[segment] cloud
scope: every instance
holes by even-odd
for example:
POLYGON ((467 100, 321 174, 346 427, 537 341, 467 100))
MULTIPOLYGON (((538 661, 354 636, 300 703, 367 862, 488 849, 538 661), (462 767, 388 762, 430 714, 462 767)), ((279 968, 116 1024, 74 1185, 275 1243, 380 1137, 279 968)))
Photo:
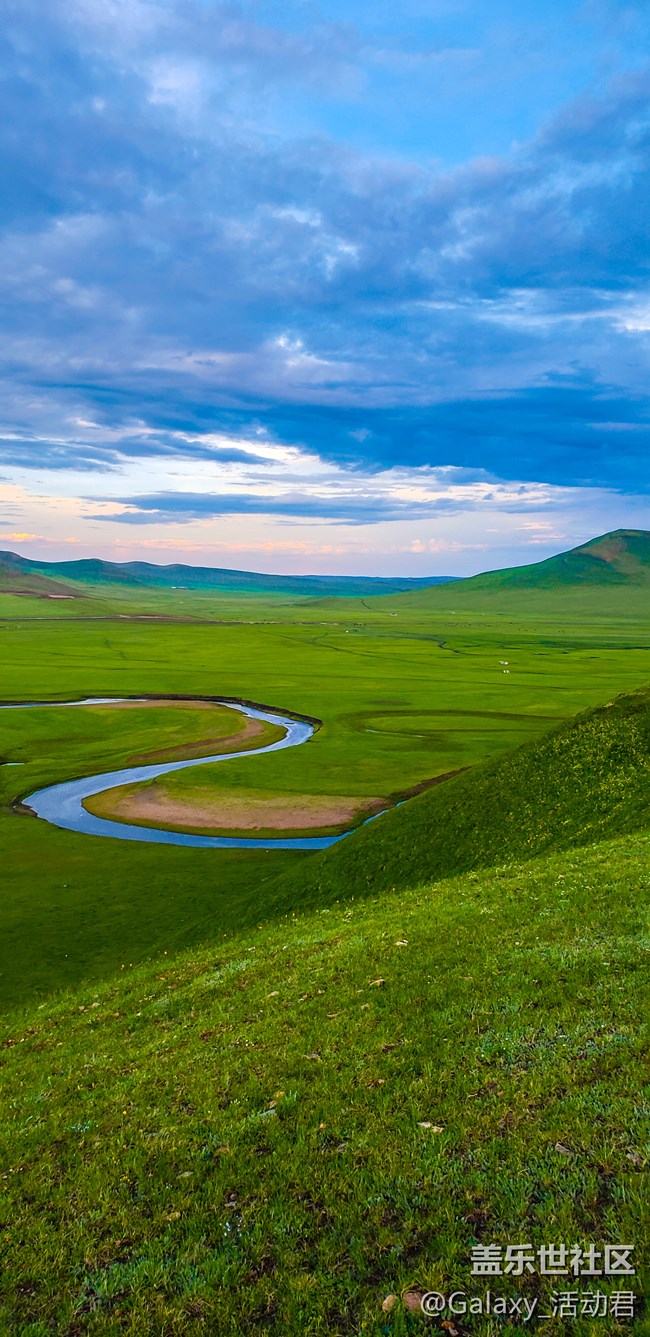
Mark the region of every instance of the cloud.
POLYGON ((238 478, 239 490, 231 493, 207 480, 203 492, 165 491, 152 494, 140 493, 112 500, 110 511, 89 512, 93 519, 114 520, 118 508, 120 521, 128 525, 180 523, 234 516, 273 516, 287 520, 324 520, 341 525, 373 525, 467 512, 486 504, 507 511, 529 511, 533 507, 553 507, 563 493, 538 484, 506 484, 470 471, 447 468, 439 471, 397 468, 373 474, 335 468, 314 457, 296 458, 293 479, 281 467, 260 491, 256 486, 255 474, 238 478), (295 488, 287 487, 293 480, 295 488))
MULTIPOLYGON (((8 0, 7 107, 0 123, 3 175, 14 183, 0 205, 1 329, 5 351, 0 366, 0 461, 8 468, 123 476, 133 461, 148 462, 153 480, 142 496, 125 488, 131 525, 190 513, 189 485, 162 504, 159 472, 173 459, 190 474, 198 461, 267 473, 272 445, 373 477, 395 466, 466 469, 514 484, 649 490, 648 340, 650 293, 647 265, 650 67, 640 64, 647 19, 642 6, 615 24, 617 6, 599 2, 570 19, 594 78, 566 77, 566 30, 556 30, 554 47, 532 56, 540 28, 523 10, 512 39, 521 52, 520 80, 547 61, 562 80, 563 100, 529 136, 475 156, 369 149, 350 131, 356 103, 398 110, 424 69, 419 120, 453 94, 442 77, 471 81, 496 114, 499 79, 507 92, 510 68, 488 78, 492 38, 475 3, 410 29, 352 3, 345 23, 323 22, 300 7, 274 8, 175 0, 61 0, 61 4, 8 0), (608 42, 619 64, 609 80, 601 71, 608 42), (424 89, 435 67, 441 86, 424 89)), ((279 517, 325 514, 365 523, 374 504, 385 518, 456 504, 449 496, 421 503, 362 497, 269 499, 259 488, 243 498, 222 478, 216 497, 197 495, 194 508, 270 506, 279 517)), ((454 100, 446 102, 449 127, 462 117, 454 100)))

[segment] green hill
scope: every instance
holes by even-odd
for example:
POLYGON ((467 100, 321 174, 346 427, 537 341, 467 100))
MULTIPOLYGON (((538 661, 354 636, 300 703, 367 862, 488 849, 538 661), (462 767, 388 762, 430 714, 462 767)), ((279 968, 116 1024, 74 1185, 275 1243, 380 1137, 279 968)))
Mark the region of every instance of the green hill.
POLYGON ((617 530, 599 537, 564 553, 537 563, 501 571, 492 571, 470 579, 474 589, 554 589, 565 586, 606 585, 642 585, 650 590, 650 532, 638 530, 617 530))
POLYGON ((557 617, 581 608, 608 616, 650 611, 650 532, 621 529, 539 563, 485 573, 465 579, 453 577, 401 578, 277 575, 179 564, 161 565, 144 562, 114 563, 96 559, 50 562, 34 561, 10 552, 0 552, 0 591, 22 593, 49 593, 38 581, 66 582, 64 592, 82 594, 85 587, 129 590, 133 593, 160 592, 192 591, 206 594, 262 596, 308 599, 373 599, 373 604, 359 613, 383 609, 374 599, 390 597, 392 610, 444 613, 451 609, 500 609, 525 614, 531 608, 557 617), (624 586, 627 599, 622 607, 619 595, 624 586))
POLYGON ((0 552, 0 566, 7 581, 13 578, 20 586, 27 578, 44 577, 72 581, 95 586, 104 584, 130 586, 139 589, 179 589, 252 594, 288 595, 296 597, 361 597, 382 594, 393 594, 454 580, 454 577, 434 577, 421 579, 341 576, 301 576, 277 575, 208 567, 194 567, 181 564, 161 565, 143 562, 114 563, 97 559, 86 559, 57 562, 34 561, 10 552, 0 552))
MULTIPOLYGON (((153 961, 7 1016, 0 1032, 0 1136, 3 1142, 3 1267, 0 1279, 0 1327, 27 1337, 184 1334, 402 1337, 420 1329, 407 1307, 425 1289, 481 1295, 496 1282, 471 1276, 472 1248, 526 1241, 534 1251, 553 1241, 641 1243, 645 1201, 641 1084, 645 1058, 639 1020, 646 994, 643 968, 649 859, 650 692, 644 690, 582 715, 538 741, 424 794, 300 868, 300 880, 282 882, 285 915, 255 929, 222 935, 202 949, 153 961)), ((498 1292, 549 1313, 558 1279, 535 1272, 498 1278, 498 1292)), ((606 1316, 593 1331, 615 1337, 624 1329, 606 1316)), ((619 1292, 620 1278, 602 1276, 598 1290, 619 1292)), ((493 1332, 485 1318, 462 1330, 493 1332)))
POLYGON ((303 904, 329 903, 334 898, 393 890, 487 866, 527 859, 552 850, 558 851, 650 827, 650 688, 581 714, 525 746, 439 784, 369 824, 339 844, 311 858, 282 883, 277 895, 286 900, 290 887, 303 904))
POLYGON ((533 564, 487 572, 441 587, 404 593, 383 604, 395 614, 419 612, 426 615, 443 617, 449 614, 498 614, 525 620, 533 618, 551 622, 599 619, 616 620, 650 615, 650 531, 618 530, 599 537, 564 553, 533 564))

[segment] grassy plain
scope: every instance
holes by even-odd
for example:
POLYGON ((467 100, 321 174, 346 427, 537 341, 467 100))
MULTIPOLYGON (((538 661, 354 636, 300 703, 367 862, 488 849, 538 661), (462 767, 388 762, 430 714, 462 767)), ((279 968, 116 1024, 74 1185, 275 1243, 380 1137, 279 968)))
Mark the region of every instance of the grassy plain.
MULTIPOLYGON (((59 603, 8 595, 14 615, 0 622, 3 667, 0 688, 4 700, 68 699, 79 696, 166 694, 240 697, 321 719, 324 725, 307 745, 282 753, 185 772, 184 794, 198 781, 230 794, 337 795, 394 798, 434 776, 470 766, 534 738, 576 712, 650 680, 650 633, 647 620, 627 600, 604 593, 600 617, 586 611, 581 593, 571 615, 531 617, 529 593, 517 594, 497 614, 479 606, 454 612, 447 605, 451 586, 433 591, 377 600, 230 600, 227 609, 202 594, 202 621, 174 620, 180 609, 157 591, 146 595, 163 619, 122 616, 121 592, 102 591, 108 613, 76 620, 59 603)), ((137 715, 113 712, 99 728, 97 711, 0 712, 0 757, 25 764, 0 767, 0 850, 5 870, 0 998, 6 1003, 46 994, 53 988, 103 976, 113 970, 264 918, 266 885, 309 855, 211 852, 136 846, 59 831, 14 811, 11 805, 41 785, 119 765, 127 756, 170 745, 165 731, 171 720, 142 712, 142 737, 131 737, 137 715)))

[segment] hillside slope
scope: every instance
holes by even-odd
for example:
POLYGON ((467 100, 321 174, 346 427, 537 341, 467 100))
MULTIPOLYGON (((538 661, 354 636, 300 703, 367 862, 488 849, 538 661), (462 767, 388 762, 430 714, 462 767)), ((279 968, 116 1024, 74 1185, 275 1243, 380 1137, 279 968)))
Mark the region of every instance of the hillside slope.
POLYGON ((581 714, 534 741, 438 785, 365 826, 335 846, 312 857, 280 883, 277 894, 284 900, 291 889, 302 904, 326 903, 335 898, 406 887, 479 868, 528 858, 553 850, 560 850, 650 827, 650 687, 581 714))
POLYGON ((7 592, 20 595, 24 594, 44 598, 63 598, 67 599, 78 597, 82 592, 66 583, 36 573, 19 571, 10 563, 3 561, 0 553, 0 592, 7 592))
MULTIPOLYGON (((523 1296, 549 1314, 557 1279, 547 1276, 471 1278, 471 1250, 476 1243, 546 1242, 633 1241, 640 1254, 644 1203, 641 1101, 643 977, 641 965, 650 847, 647 836, 406 892, 403 896, 301 916, 122 974, 106 985, 89 987, 5 1022, 0 1049, 1 1131, 5 1145, 3 1263, 0 1285, 0 1326, 5 1333, 153 1337, 161 1334, 299 1337, 404 1336, 408 1329, 399 1297, 386 1313, 381 1302, 407 1288, 523 1296)), ((615 1318, 570 1325, 574 1333, 621 1334, 615 1318)), ((462 1329, 479 1335, 498 1331, 485 1318, 462 1329)), ((621 1279, 602 1277, 598 1290, 621 1290, 621 1279)), ((625 1278, 624 1290, 635 1289, 641 1278, 625 1278)))
MULTIPOLYGON (((281 882, 285 916, 185 953, 123 970, 107 984, 90 985, 5 1018, 0 1030, 0 1131, 5 1158, 0 1330, 99 1337, 218 1333, 286 1337, 406 1337, 402 1292, 465 1290, 482 1296, 495 1282, 471 1276, 472 1247, 525 1240, 538 1250, 552 1237, 570 1245, 625 1240, 641 1249, 645 1199, 642 1108, 644 972, 650 844, 648 799, 650 756, 650 692, 645 690, 586 713, 541 739, 417 798, 326 853, 301 864, 300 879, 281 882), (460 877, 434 880, 463 866, 471 868, 460 877), (372 894, 386 885, 401 894, 372 894), (318 904, 298 914, 311 895, 318 904)), ((550 1313, 557 1279, 536 1272, 498 1278, 498 1290, 550 1313)), ((570 1330, 616 1337, 623 1330, 614 1315, 570 1330)), ((597 1289, 619 1292, 621 1279, 602 1277, 597 1289)), ((462 1331, 492 1333, 482 1320, 462 1331)))

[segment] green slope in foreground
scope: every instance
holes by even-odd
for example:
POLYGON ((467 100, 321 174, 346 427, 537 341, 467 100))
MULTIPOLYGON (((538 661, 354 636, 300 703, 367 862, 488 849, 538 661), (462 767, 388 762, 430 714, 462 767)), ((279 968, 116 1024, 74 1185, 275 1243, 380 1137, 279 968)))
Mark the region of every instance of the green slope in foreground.
MULTIPOLYGON (((413 873, 399 896, 366 894, 364 900, 334 902, 133 970, 4 1019, 0 1052, 4 1157, 0 1330, 32 1337, 87 1334, 275 1334, 284 1337, 402 1334, 423 1330, 423 1319, 406 1316, 400 1297, 387 1313, 381 1302, 410 1288, 522 1295, 548 1315, 552 1290, 575 1288, 537 1274, 484 1280, 471 1277, 471 1248, 478 1243, 631 1243, 643 1255, 642 1013, 650 835, 640 830, 607 842, 613 828, 647 826, 641 798, 647 777, 648 694, 635 694, 493 764, 493 775, 519 777, 511 807, 512 825, 534 833, 540 807, 549 846, 589 839, 592 843, 518 863, 522 845, 497 839, 495 808, 492 846, 478 852, 495 866, 441 882, 413 873), (556 788, 534 790, 543 760, 556 788)), ((540 1321, 531 1329, 548 1337, 623 1333, 630 1326, 608 1318, 540 1321)), ((385 829, 402 827, 402 858, 416 842, 411 815, 429 810, 422 797, 386 819, 385 829)), ((484 824, 485 767, 465 805, 465 833, 484 824)), ((476 1318, 461 1323, 462 1333, 515 1334, 508 1322, 476 1318)), ((597 1279, 600 1291, 640 1289, 641 1281, 597 1279)), ((436 833, 425 821, 416 838, 428 850, 436 833)), ((424 797, 438 802, 457 780, 424 797)), ((345 845, 328 854, 333 868, 345 845)))
POLYGON ((548 851, 564 849, 650 827, 650 689, 644 689, 583 713, 523 747, 441 783, 361 829, 355 836, 312 858, 284 879, 276 894, 283 903, 292 889, 299 903, 317 904, 337 898, 397 889, 510 860, 524 860, 548 851))
MULTIPOLYGON (((401 1302, 386 1316, 383 1299, 408 1287, 526 1296, 548 1315, 555 1282, 547 1277, 471 1279, 471 1249, 476 1243, 631 1242, 642 1255, 643 1153, 639 1088, 644 1074, 639 1018, 643 1003, 643 898, 648 894, 650 842, 645 835, 409 891, 400 897, 314 912, 122 976, 4 1022, 2 1055, 4 1172, 0 1331, 29 1337, 112 1334, 323 1337, 407 1332, 401 1302)), ((609 1319, 531 1324, 535 1332, 586 1336, 630 1330, 609 1319)), ((519 1328, 472 1319, 462 1332, 514 1334, 519 1328)), ((627 1281, 598 1281, 600 1290, 631 1289, 627 1281)))

